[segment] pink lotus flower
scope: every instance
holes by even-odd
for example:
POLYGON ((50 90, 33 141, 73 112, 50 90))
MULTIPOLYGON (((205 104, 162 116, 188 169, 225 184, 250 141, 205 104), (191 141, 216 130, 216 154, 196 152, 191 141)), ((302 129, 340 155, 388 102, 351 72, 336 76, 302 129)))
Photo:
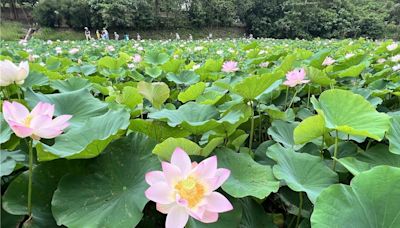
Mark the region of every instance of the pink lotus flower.
POLYGON ((328 66, 334 64, 336 61, 332 58, 328 56, 328 57, 325 58, 322 64, 324 66, 328 66))
POLYGON ((225 72, 235 72, 239 70, 238 65, 238 63, 234 61, 228 61, 224 63, 222 67, 222 71, 225 72))
POLYGON ((132 59, 134 61, 132 62, 138 63, 142 61, 142 59, 141 55, 137 54, 135 54, 132 59))
POLYGON ((72 54, 73 55, 79 52, 79 49, 77 48, 73 48, 69 50, 69 54, 72 54))
POLYGON ((111 52, 115 51, 115 50, 114 46, 110 45, 106 47, 106 51, 111 52))
POLYGON ((27 61, 24 61, 20 62, 18 66, 16 65, 12 62, 8 60, 2 60, 4 61, 0 61, 0 86, 6 86, 10 85, 14 83, 19 84, 23 84, 25 79, 28 77, 29 73, 29 65, 27 61))
POLYGON ((398 45, 397 43, 393 43, 391 44, 386 47, 388 51, 392 51, 397 49, 398 45))
POLYGON ((32 139, 39 140, 42 138, 50 139, 62 134, 64 129, 69 126, 68 120, 73 116, 69 115, 62 115, 53 119, 54 107, 55 106, 47 103, 39 102, 34 108, 31 112, 24 106, 17 102, 11 102, 5 101, 3 104, 3 115, 5 120, 9 125, 16 135, 21 138, 29 137, 29 135, 32 139))
POLYGON ((204 223, 212 223, 218 221, 218 213, 230 211, 234 208, 231 203, 221 194, 215 191, 229 178, 230 170, 222 168, 217 169, 217 157, 213 156, 204 160, 198 164, 192 163, 186 152, 177 147, 171 158, 171 163, 166 162, 162 162, 162 167, 163 171, 151 171, 146 174, 145 179, 150 186, 145 192, 146 197, 150 200, 156 202, 156 207, 158 211, 167 215, 165 228, 183 228, 187 222, 190 216, 204 223))
POLYGON ((311 80, 305 80, 306 73, 304 69, 302 68, 298 70, 295 70, 291 71, 286 74, 286 79, 287 79, 283 84, 288 86, 290 87, 294 87, 301 84, 307 83, 311 80))

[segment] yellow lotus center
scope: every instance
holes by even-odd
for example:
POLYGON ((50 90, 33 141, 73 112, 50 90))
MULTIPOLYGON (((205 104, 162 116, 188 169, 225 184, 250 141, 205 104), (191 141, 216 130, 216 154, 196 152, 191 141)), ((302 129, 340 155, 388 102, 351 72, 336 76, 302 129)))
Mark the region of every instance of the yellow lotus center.
POLYGON ((26 127, 30 127, 30 124, 33 117, 30 115, 28 115, 25 119, 23 123, 26 127))
POLYGON ((194 178, 192 177, 188 177, 188 178, 179 182, 175 185, 175 188, 178 193, 182 199, 186 200, 188 202, 188 206, 191 208, 197 205, 201 200, 204 196, 205 190, 204 186, 200 183, 194 178))

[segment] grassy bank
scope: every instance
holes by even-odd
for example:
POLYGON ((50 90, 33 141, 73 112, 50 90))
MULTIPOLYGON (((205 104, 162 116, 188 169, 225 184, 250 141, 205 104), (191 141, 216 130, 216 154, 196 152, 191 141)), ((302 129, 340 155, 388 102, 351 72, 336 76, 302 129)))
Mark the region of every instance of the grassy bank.
MULTIPOLYGON (((200 28, 202 29, 194 28, 185 28, 173 30, 141 30, 137 31, 133 30, 119 30, 109 29, 110 38, 113 38, 114 31, 117 31, 120 35, 121 40, 124 34, 128 33, 130 37, 136 39, 137 33, 139 33, 143 39, 175 39, 175 34, 177 31, 182 39, 187 39, 190 33, 194 39, 206 38, 210 32, 213 34, 213 38, 226 38, 230 37, 233 38, 242 37, 245 31, 244 28, 234 27, 229 27, 225 28, 200 28)), ((61 29, 49 28, 45 28, 41 27, 34 35, 34 38, 46 40, 80 40, 84 39, 83 29, 80 31, 69 29, 59 28, 61 29)), ((20 22, 6 21, 2 21, 0 24, 0 39, 5 40, 18 40, 23 38, 29 26, 20 22)), ((91 30, 93 36, 95 36, 95 28, 91 30)))

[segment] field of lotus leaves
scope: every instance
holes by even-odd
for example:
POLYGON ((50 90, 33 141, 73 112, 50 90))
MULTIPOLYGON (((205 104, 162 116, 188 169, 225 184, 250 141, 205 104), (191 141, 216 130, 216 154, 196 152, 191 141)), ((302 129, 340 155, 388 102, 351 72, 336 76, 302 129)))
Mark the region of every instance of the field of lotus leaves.
POLYGON ((225 228, 303 227, 330 228, 400 227, 400 44, 392 41, 348 40, 290 40, 254 39, 175 41, 46 41, 34 40, 15 42, 0 41, 1 135, 1 228, 18 227, 124 228, 139 227, 196 228, 204 227, 225 228))

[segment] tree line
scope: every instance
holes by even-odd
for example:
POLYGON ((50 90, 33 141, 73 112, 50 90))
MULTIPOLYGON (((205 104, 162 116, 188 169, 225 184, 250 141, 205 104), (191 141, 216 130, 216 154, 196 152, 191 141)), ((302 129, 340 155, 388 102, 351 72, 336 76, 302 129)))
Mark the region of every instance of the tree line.
POLYGON ((257 37, 288 38, 311 38, 315 37, 328 38, 342 38, 363 36, 373 38, 380 38, 389 37, 398 39, 400 32, 400 0, 286 0, 41 0, 37 1, 29 0, 6 0, 5 2, 26 2, 33 7, 32 16, 41 25, 51 27, 67 26, 81 29, 86 26, 93 28, 100 28, 104 27, 122 29, 162 29, 218 27, 245 26, 247 31, 257 37))

